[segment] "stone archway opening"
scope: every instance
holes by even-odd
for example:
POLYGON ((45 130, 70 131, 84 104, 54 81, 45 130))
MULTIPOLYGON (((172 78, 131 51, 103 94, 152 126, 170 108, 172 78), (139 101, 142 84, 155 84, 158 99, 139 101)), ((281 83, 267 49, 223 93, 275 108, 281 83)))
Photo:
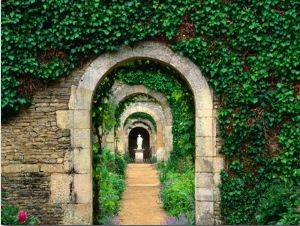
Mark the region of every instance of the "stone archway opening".
MULTIPOLYGON (((219 171, 223 168, 223 157, 218 155, 216 151, 216 113, 213 109, 213 94, 209 87, 198 66, 193 63, 187 58, 178 55, 166 46, 162 44, 151 42, 143 42, 134 47, 124 46, 116 52, 103 54, 91 63, 84 71, 77 85, 72 86, 69 104, 69 110, 57 111, 57 123, 60 128, 65 128, 70 129, 71 135, 71 144, 73 151, 71 162, 74 166, 76 173, 73 178, 66 174, 66 180, 69 180, 73 187, 73 192, 76 197, 76 203, 66 203, 65 208, 65 217, 62 224, 92 224, 92 202, 93 198, 92 185, 92 138, 91 117, 92 99, 99 83, 116 67, 130 61, 140 59, 148 59, 157 61, 174 69, 185 79, 193 93, 195 102, 195 154, 196 158, 195 163, 195 203, 196 224, 214 224, 215 221, 214 216, 219 210, 219 191, 217 186, 220 181, 219 171), (81 158, 84 158, 86 163, 82 164, 81 158)), ((51 184, 51 190, 58 190, 58 184, 51 184)))
POLYGON ((140 134, 143 139, 143 141, 142 148, 145 149, 143 155, 144 153, 143 160, 145 162, 149 162, 150 158, 151 160, 150 145, 150 138, 149 133, 145 128, 139 127, 135 127, 129 132, 128 141, 128 148, 130 156, 131 159, 135 159, 135 153, 134 149, 138 148, 137 147, 137 138, 140 134))

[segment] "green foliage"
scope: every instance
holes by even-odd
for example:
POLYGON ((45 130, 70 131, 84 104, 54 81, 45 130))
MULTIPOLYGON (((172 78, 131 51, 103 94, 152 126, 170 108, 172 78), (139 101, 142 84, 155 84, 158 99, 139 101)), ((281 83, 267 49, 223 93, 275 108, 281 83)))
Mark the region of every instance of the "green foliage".
POLYGON ((99 199, 95 201, 99 203, 94 206, 94 223, 97 224, 102 224, 109 218, 115 215, 120 207, 120 203, 122 194, 125 188, 125 175, 126 163, 122 156, 118 155, 114 155, 111 151, 107 149, 103 149, 101 154, 98 154, 98 147, 94 147, 94 152, 93 176, 94 182, 94 196, 99 199), (98 209, 95 209, 96 205, 98 209))
POLYGON ((191 224, 195 224, 195 202, 194 198, 195 186, 195 176, 194 165, 190 158, 185 159, 181 158, 176 160, 170 159, 166 162, 158 162, 159 177, 162 184, 160 195, 160 197, 163 202, 163 207, 169 214, 178 218, 182 215, 187 216, 188 222, 191 224))
POLYGON ((105 131, 110 131, 115 123, 115 119, 113 113, 115 111, 116 105, 114 102, 112 94, 110 89, 113 84, 114 84, 114 80, 110 77, 106 77, 99 85, 93 98, 92 119, 93 125, 96 129, 100 129, 104 132, 105 131))
POLYGON ((115 163, 116 167, 115 170, 116 174, 120 175, 123 179, 125 179, 126 173, 126 165, 127 165, 125 160, 124 157, 119 154, 115 154, 115 163))
POLYGON ((40 220, 36 217, 31 215, 27 216, 26 220, 24 222, 20 223, 19 220, 19 214, 18 214, 20 210, 12 205, 5 204, 1 206, 1 225, 38 225, 40 224, 40 220))
POLYGON ((22 106, 28 106, 32 103, 32 98, 24 97, 19 96, 17 90, 18 85, 19 87, 19 83, 15 77, 10 76, 6 76, 2 74, 1 79, 1 106, 2 110, 1 113, 1 117, 4 122, 7 121, 9 115, 10 117, 14 115, 20 110, 22 106))
POLYGON ((157 157, 156 156, 152 156, 151 159, 151 163, 157 163, 157 157))
POLYGON ((261 197, 259 203, 256 213, 255 217, 258 224, 263 225, 299 225, 300 221, 300 213, 298 210, 300 203, 300 191, 299 187, 294 185, 294 184, 290 182, 286 184, 282 183, 274 183, 271 187, 267 189, 266 193, 261 197))
MULTIPOLYGON (((300 78, 300 14, 300 4, 296 1, 267 0, 263 1, 219 1, 211 0, 201 1, 191 0, 173 1, 169 0, 97 1, 36 1, 6 0, 1 5, 2 27, 1 92, 1 117, 3 122, 21 109, 23 105, 29 105, 32 99, 21 92, 19 79, 26 75, 50 81, 71 70, 86 57, 117 49, 122 44, 134 44, 142 40, 159 40, 164 42, 177 52, 193 60, 199 67, 220 100, 221 107, 218 113, 218 121, 223 142, 220 153, 224 154, 228 167, 221 172, 221 208, 224 224, 256 224, 255 215, 260 199, 275 179, 293 182, 299 186, 300 168, 299 164, 300 96, 299 82, 300 78)), ((164 93, 172 106, 174 144, 171 159, 190 154, 194 149, 194 117, 187 109, 193 109, 193 102, 184 81, 174 76, 162 76, 171 73, 168 69, 158 68, 160 64, 144 67, 137 63, 131 67, 133 74, 127 73, 125 80, 132 84, 144 84, 150 88, 164 93)))
POLYGON ((129 153, 125 153, 123 156, 124 160, 127 164, 130 162, 130 154, 129 153))

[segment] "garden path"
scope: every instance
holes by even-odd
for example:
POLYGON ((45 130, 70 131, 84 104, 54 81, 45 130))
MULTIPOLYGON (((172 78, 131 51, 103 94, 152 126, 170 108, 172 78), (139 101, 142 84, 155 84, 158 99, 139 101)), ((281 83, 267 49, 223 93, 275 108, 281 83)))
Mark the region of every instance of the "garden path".
POLYGON ((121 225, 160 225, 164 220, 164 216, 167 216, 166 212, 162 209, 162 204, 158 196, 160 190, 159 185, 159 181, 157 172, 156 168, 154 164, 128 164, 126 169, 127 175, 127 185, 122 198, 122 207, 118 214, 121 225))

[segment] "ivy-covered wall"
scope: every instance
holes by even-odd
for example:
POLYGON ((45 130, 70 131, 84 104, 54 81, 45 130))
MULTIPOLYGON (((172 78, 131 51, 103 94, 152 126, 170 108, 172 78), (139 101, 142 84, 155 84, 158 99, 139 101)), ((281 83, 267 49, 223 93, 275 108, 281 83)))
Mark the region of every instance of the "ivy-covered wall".
MULTIPOLYGON (((1 95, 1 115, 2 123, 13 123, 10 117, 16 114, 21 108, 30 105, 35 91, 68 73, 77 65, 83 65, 86 60, 95 58, 98 54, 118 49, 121 44, 132 45, 141 40, 152 40, 166 43, 174 50, 188 57, 198 65, 220 99, 219 122, 223 143, 220 152, 225 155, 227 168, 221 172, 222 184, 220 188, 222 201, 221 210, 223 218, 227 224, 257 224, 255 216, 260 199, 274 183, 281 184, 291 183, 294 193, 299 192, 300 170, 299 162, 300 130, 300 59, 300 4, 296 1, 270 0, 260 1, 256 0, 250 1, 181 0, 176 2, 169 0, 98 1, 30 0, 26 1, 8 0, 1 3, 2 28, 1 95)), ((46 116, 51 113, 40 112, 46 116)))

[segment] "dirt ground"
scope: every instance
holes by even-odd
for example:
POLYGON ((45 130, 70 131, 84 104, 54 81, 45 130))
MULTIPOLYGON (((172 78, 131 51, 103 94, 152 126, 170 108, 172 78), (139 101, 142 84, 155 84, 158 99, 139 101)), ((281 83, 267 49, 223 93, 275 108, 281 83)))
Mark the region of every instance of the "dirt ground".
POLYGON ((162 204, 158 196, 159 194, 159 181, 158 177, 157 172, 154 165, 150 164, 128 164, 127 169, 127 185, 122 198, 122 207, 118 214, 119 219, 122 225, 159 225, 164 221, 163 217, 167 215, 163 209, 162 204))

